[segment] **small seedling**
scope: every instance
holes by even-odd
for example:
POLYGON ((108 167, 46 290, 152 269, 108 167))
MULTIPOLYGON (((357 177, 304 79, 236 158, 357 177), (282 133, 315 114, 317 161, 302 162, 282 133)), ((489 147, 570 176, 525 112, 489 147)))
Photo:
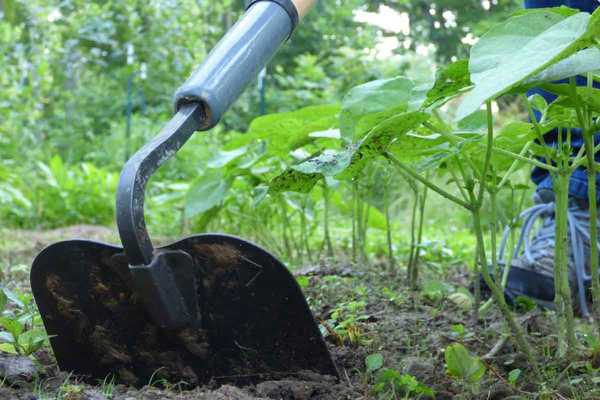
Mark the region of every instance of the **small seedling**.
POLYGON ((445 357, 447 372, 450 376, 472 385, 478 384, 484 376, 486 369, 484 365, 478 357, 471 356, 466 348, 462 344, 456 343, 445 349, 445 357))
POLYGON ((0 288, 0 326, 4 331, 0 331, 0 350, 8 353, 24 355, 29 355, 35 352, 44 346, 47 342, 48 337, 45 331, 40 325, 40 318, 31 296, 27 294, 17 294, 6 289, 0 288))
POLYGON ((456 324, 451 326, 451 330, 453 335, 454 336, 460 340, 464 339, 466 334, 466 330, 463 324, 456 324))
POLYGON ((369 318, 365 313, 366 302, 362 301, 352 301, 344 303, 340 303, 333 311, 325 327, 329 334, 337 339, 336 341, 340 344, 346 343, 357 346, 366 345, 372 342, 366 337, 362 329, 361 324, 369 318))
POLYGON ((397 395, 401 395, 403 399, 409 399, 430 398, 435 396, 435 391, 417 380, 414 376, 407 374, 402 374, 396 370, 387 368, 381 370, 378 374, 373 390, 379 399, 398 399, 397 395))
POLYGON ((514 369, 510 371, 508 376, 508 380, 511 385, 515 386, 521 375, 522 371, 519 369, 514 369))
POLYGON ((384 358, 382 354, 376 353, 377 354, 372 354, 366 357, 365 362, 366 368, 368 373, 373 373, 378 370, 382 367, 384 362, 384 358))

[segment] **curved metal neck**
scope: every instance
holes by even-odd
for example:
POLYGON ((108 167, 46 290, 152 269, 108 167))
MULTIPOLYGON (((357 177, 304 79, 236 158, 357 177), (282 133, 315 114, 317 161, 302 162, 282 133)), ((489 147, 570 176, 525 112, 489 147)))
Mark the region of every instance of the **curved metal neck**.
POLYGON ((152 174, 165 162, 174 156, 179 149, 184 145, 194 132, 200 129, 204 120, 203 106, 199 103, 192 103, 181 108, 156 137, 137 152, 129 159, 122 171, 117 192, 116 210, 118 230, 130 265, 149 265, 152 261, 154 249, 146 227, 144 216, 144 209, 145 187, 152 174))

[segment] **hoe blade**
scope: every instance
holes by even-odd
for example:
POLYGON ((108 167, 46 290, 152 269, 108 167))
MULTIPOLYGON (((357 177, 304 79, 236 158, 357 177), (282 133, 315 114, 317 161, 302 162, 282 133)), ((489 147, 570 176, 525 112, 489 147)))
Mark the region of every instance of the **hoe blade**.
POLYGON ((133 288, 127 260, 121 248, 91 241, 77 240, 57 243, 46 248, 34 261, 31 273, 32 289, 60 368, 96 379, 102 379, 112 374, 125 383, 138 386, 161 380, 194 386, 211 381, 245 383, 291 376, 306 370, 337 377, 337 371, 297 282, 281 262, 264 250, 246 241, 226 235, 199 235, 187 238, 158 250, 183 250, 192 257, 198 288, 197 296, 202 317, 199 326, 175 331, 162 330, 154 324, 133 288))

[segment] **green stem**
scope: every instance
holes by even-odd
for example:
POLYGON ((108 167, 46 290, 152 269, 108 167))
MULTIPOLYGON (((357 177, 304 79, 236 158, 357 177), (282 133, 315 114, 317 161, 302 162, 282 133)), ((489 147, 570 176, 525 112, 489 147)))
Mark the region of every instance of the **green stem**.
POLYGON ((362 258, 365 263, 368 261, 367 252, 367 244, 368 240, 367 237, 369 225, 369 221, 371 205, 368 201, 364 201, 365 206, 364 215, 364 220, 362 224, 361 241, 361 254, 362 258))
MULTIPOLYGON (((462 197, 465 201, 468 201, 468 196, 463 186, 460 182, 453 168, 450 166, 448 169, 462 197)), ((463 177, 464 179, 464 174, 463 177)))
POLYGON ((286 204, 281 197, 279 201, 283 219, 282 230, 282 235, 284 244, 284 248, 286 253, 286 257, 288 260, 292 260, 292 252, 289 238, 287 232, 290 226, 290 224, 286 204))
POLYGON ((511 157, 511 158, 525 162, 537 167, 553 172, 557 172, 557 168, 549 164, 544 163, 537 160, 522 156, 522 155, 515 153, 499 148, 493 148, 493 152, 507 156, 511 157))
POLYGON ((406 284, 410 287, 412 279, 413 272, 412 271, 414 267, 417 248, 416 243, 416 232, 417 226, 416 219, 417 221, 418 198, 418 190, 413 190, 414 196, 414 200, 412 209, 411 220, 411 230, 410 228, 411 236, 411 242, 410 247, 409 260, 407 266, 406 284))
MULTIPOLYGON (((522 160, 515 159, 507 171, 504 175, 501 181, 498 185, 498 189, 500 189, 509 181, 510 177, 515 171, 519 166, 520 161, 522 160)), ((528 142, 523 148, 519 154, 520 157, 524 157, 530 148, 532 146, 533 142, 528 142)))
POLYGON ((428 189, 425 185, 422 192, 419 196, 419 218, 417 238, 415 255, 414 260, 414 265, 412 269, 411 284, 411 288, 414 290, 418 290, 419 268, 420 248, 422 241, 424 222, 425 208, 427 199, 428 189))
POLYGON ((494 130, 493 123, 493 115, 491 101, 487 100, 486 105, 488 142, 487 142, 484 166, 483 170, 481 174, 481 179, 479 187, 479 192, 477 198, 478 206, 481 207, 486 188, 487 178, 487 174, 489 170, 491 162, 493 147, 493 134, 494 130))
POLYGON ((327 251, 327 257, 333 258, 334 254, 330 235, 329 224, 329 217, 330 201, 329 188, 326 181, 324 181, 323 184, 324 208, 324 238, 327 251))
POLYGON ((598 256, 598 217, 596 187, 596 182, 597 174, 594 160, 595 154, 593 151, 593 135, 589 132, 585 131, 583 135, 586 149, 587 147, 588 166, 587 170, 588 184, 588 203, 590 218, 590 224, 589 228, 590 236, 590 266, 592 282, 592 292, 593 314, 599 336, 600 334, 600 280, 598 256))
POLYGON ((358 203, 357 196, 357 184, 355 180, 352 185, 352 260, 355 265, 357 261, 357 201, 358 203))
POLYGON ((430 189, 434 191, 443 197, 469 210, 473 207, 471 204, 449 193, 418 174, 398 160, 391 154, 386 152, 384 156, 389 160, 396 166, 412 178, 418 181, 430 189))
POLYGON ((494 299, 506 321, 512 333, 512 337, 516 345, 519 349, 525 355, 537 378, 541 381, 541 376, 537 361, 534 357, 531 347, 525 338, 525 334, 521 326, 518 324, 505 300, 503 291, 493 280, 486 265, 487 261, 485 253, 483 233, 481 225, 480 210, 475 208, 472 212, 474 228, 478 242, 479 256, 482 274, 484 280, 491 291, 494 299))
MULTIPOLYGON (((596 186, 597 170, 596 168, 595 155, 600 145, 594 146, 594 131, 590 129, 591 122, 589 118, 580 122, 584 128, 583 134, 587 157, 588 196, 588 203, 590 218, 590 224, 589 228, 590 236, 590 265, 592 284, 592 290, 593 316, 596 323, 597 334, 600 335, 600 279, 598 253, 598 218, 596 186)), ((587 73, 587 85, 588 89, 593 88, 593 77, 591 73, 587 73)), ((581 105, 578 99, 576 103, 579 109, 581 105)), ((588 115, 592 114, 588 110, 588 115)), ((578 97, 575 90, 575 96, 578 97)))
POLYGON ((395 260, 393 251, 392 232, 390 210, 390 193, 389 195, 390 187, 390 180, 388 180, 386 187, 384 190, 384 208, 386 223, 386 235, 388 251, 388 257, 389 267, 390 271, 395 271, 395 260))
POLYGON ((563 167, 559 169, 559 173, 554 175, 554 190, 556 199, 555 206, 555 217, 556 229, 554 278, 555 284, 555 303, 560 320, 559 327, 559 336, 566 337, 566 354, 568 359, 572 361, 576 347, 576 342, 574 328, 574 319, 572 305, 571 292, 569 284, 568 257, 568 220, 567 216, 568 206, 568 189, 570 174, 570 169, 563 167))

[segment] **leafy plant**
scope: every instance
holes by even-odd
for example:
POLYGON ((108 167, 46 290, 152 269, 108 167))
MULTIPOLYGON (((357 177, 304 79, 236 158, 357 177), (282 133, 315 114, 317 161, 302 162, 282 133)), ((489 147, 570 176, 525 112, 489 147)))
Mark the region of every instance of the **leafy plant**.
POLYGON ((364 345, 368 344, 372 341, 364 335, 362 324, 369 317, 365 314, 366 302, 362 301, 351 301, 338 304, 333 310, 327 323, 328 325, 332 326, 331 332, 340 345, 346 343, 353 345, 364 345))
POLYGON ((520 377, 522 373, 523 372, 519 369, 514 369, 509 372, 508 379, 509 383, 514 386, 516 384, 520 377))
POLYGON ((367 369, 367 373, 372 373, 382 368, 384 362, 384 358, 382 354, 378 353, 374 354, 372 354, 366 357, 365 360, 365 364, 367 369))
POLYGON ((419 382, 414 376, 407 374, 402 374, 396 370, 387 368, 380 371, 377 375, 373 389, 378 398, 388 400, 400 398, 405 399, 431 398, 435 396, 435 391, 427 386, 419 382))
POLYGON ((41 327, 41 319, 33 301, 33 297, 28 294, 16 294, 6 289, 0 288, 0 326, 5 331, 0 331, 0 350, 10 353, 24 355, 29 355, 35 352, 47 344, 48 337, 43 327, 41 327))
POLYGON ((486 370, 485 365, 477 357, 471 356, 466 348, 461 343, 456 343, 446 347, 444 354, 448 374, 453 377, 461 380, 469 384, 478 384, 485 374, 486 370))

